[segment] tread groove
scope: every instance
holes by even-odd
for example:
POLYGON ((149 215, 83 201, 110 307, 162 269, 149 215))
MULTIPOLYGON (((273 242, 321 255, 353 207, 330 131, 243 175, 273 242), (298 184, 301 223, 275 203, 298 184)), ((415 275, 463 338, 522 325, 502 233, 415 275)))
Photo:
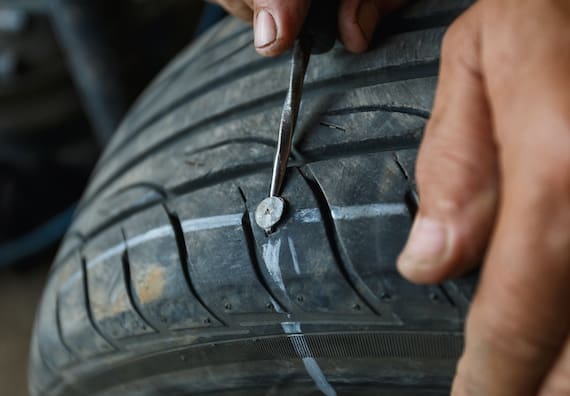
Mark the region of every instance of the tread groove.
POLYGON ((411 219, 414 220, 419 210, 419 198, 417 192, 412 188, 410 188, 405 194, 404 198, 404 202, 408 210, 411 219))
POLYGON ((145 188, 155 192, 159 195, 165 200, 168 196, 168 191, 161 186, 151 182, 137 182, 139 183, 134 183, 119 189, 110 196, 113 197, 124 193, 130 190, 138 188, 145 188))
POLYGON ((274 308, 277 312, 281 311, 286 313, 290 311, 285 306, 272 291, 261 269, 256 249, 256 243, 249 210, 247 207, 247 199, 242 187, 238 187, 239 192, 244 204, 244 211, 241 222, 242 228, 246 242, 249 258, 250 256, 250 261, 257 279, 270 297, 272 305, 277 304, 280 306, 274 308))
POLYGON ((121 350, 120 346, 115 342, 105 335, 95 321, 91 307, 90 300, 88 282, 88 274, 86 261, 85 257, 81 254, 81 262, 83 285, 84 294, 85 306, 87 317, 91 326, 97 334, 115 350, 121 350))
MULTIPOLYGON (((390 36, 437 28, 449 25, 463 10, 443 12, 433 15, 415 18, 396 18, 390 23, 386 25, 375 33, 371 46, 376 46, 374 45, 390 36)), ((187 62, 179 66, 176 71, 176 76, 169 76, 168 81, 177 78, 181 73, 185 69, 195 62, 187 62)), ((228 37, 233 39, 246 32, 250 31, 251 27, 246 27, 234 36, 228 37)), ((127 141, 138 132, 134 132, 123 137, 122 141, 127 141)), ((226 58, 221 58, 217 63, 221 62, 226 58)), ((235 53, 231 53, 229 57, 235 55, 235 53)), ((215 63, 211 62, 208 67, 215 63)), ((159 112, 164 112, 164 110, 159 110, 159 112)), ((230 71, 228 74, 234 73, 230 71)), ((245 44, 244 48, 248 47, 245 44)))
MULTIPOLYGON (((251 112, 259 113, 274 105, 279 105, 286 91, 279 92, 242 104, 197 122, 197 123, 181 129, 163 140, 135 155, 126 161, 106 178, 94 192, 78 205, 77 211, 78 214, 88 206, 117 179, 159 150, 163 149, 178 141, 181 137, 191 132, 195 133, 208 130, 208 128, 223 124, 237 117, 242 118, 251 112)), ((396 66, 385 67, 323 80, 307 84, 304 88, 304 97, 307 98, 329 92, 345 91, 349 89, 355 89, 359 87, 413 79, 433 77, 437 75, 439 62, 435 61, 428 61, 396 66)))
POLYGON ((448 291, 443 284, 439 284, 438 287, 444 297, 449 304, 453 307, 457 307, 457 305, 453 299, 448 291))
POLYGON ((243 138, 237 138, 229 139, 198 148, 191 151, 185 153, 187 156, 194 155, 207 151, 219 148, 227 145, 234 144, 252 143, 257 144, 264 145, 270 147, 276 147, 277 143, 275 140, 265 138, 261 137, 245 137, 243 138))
POLYGON ((371 44, 373 47, 379 38, 384 38, 387 31, 391 34, 396 34, 429 29, 446 26, 450 25, 460 14, 464 12, 464 9, 457 8, 459 9, 439 12, 426 16, 418 17, 402 17, 393 19, 390 23, 386 25, 385 29, 380 28, 375 35, 371 44))
POLYGON ((196 289, 191 278, 189 268, 189 258, 187 246, 181 222, 177 214, 170 211, 164 204, 162 206, 168 217, 174 233, 179 256, 179 260, 185 281, 191 294, 211 317, 220 323, 224 326, 228 324, 211 310, 199 294, 196 289))
MULTIPOLYGON (((241 45, 232 50, 216 59, 215 59, 208 63, 202 66, 198 69, 198 72, 203 71, 210 68, 219 63, 225 62, 226 61, 230 58, 239 53, 247 48, 251 45, 253 45, 253 40, 251 40, 241 45)), ((248 29, 246 30, 249 30, 249 26, 248 29)))
POLYGON ((38 355, 43 365, 53 377, 51 381, 50 387, 53 386, 52 384, 59 382, 60 379, 58 373, 57 375, 58 370, 49 363, 41 347, 38 344, 38 355))
POLYGON ((357 155, 362 155, 379 153, 398 150, 402 150, 416 148, 419 143, 419 139, 414 132, 421 132, 419 131, 410 131, 411 133, 402 136, 373 138, 349 143, 341 143, 304 151, 302 153, 308 164, 334 159, 338 159, 350 157, 357 155))
MULTIPOLYGON (((251 31, 251 26, 244 26, 233 33, 217 41, 215 40, 216 36, 212 36, 211 40, 215 41, 215 42, 207 46, 206 42, 203 47, 203 54, 207 54, 220 47, 238 38, 243 34, 247 33, 251 31)), ((165 75, 161 78, 161 82, 167 82, 167 80, 173 79, 180 75, 178 74, 188 67, 197 63, 203 58, 199 57, 192 57, 187 61, 182 63, 175 69, 171 70, 169 74, 165 75), (176 73, 176 76, 173 75, 176 73)))
POLYGON ((121 233, 123 238, 124 246, 124 250, 121 256, 121 262, 123 271, 125 286, 126 291, 129 302, 135 312, 138 316, 144 323, 147 326, 151 329, 156 333, 160 333, 160 330, 155 326, 146 317, 141 310, 139 306, 133 290, 131 274, 130 258, 129 257, 127 240, 123 229, 121 229, 121 233))
POLYGON ((394 160, 396 164, 401 172, 403 176, 406 181, 409 181, 410 177, 408 172, 404 166, 401 162, 399 157, 397 153, 395 152, 394 151, 393 156, 394 160))
POLYGON ((71 231, 69 231, 69 233, 65 236, 68 238, 77 238, 81 243, 85 243, 87 240, 86 236, 85 236, 81 233, 75 230, 71 231))
POLYGON ((323 126, 329 128, 343 132, 346 132, 346 128, 342 126, 326 121, 322 121, 318 122, 323 126))
POLYGON ((397 152, 393 152, 393 157, 396 164, 403 176, 406 182, 408 189, 404 196, 404 201, 409 213, 412 220, 414 220, 416 216, 419 209, 419 197, 415 188, 414 181, 410 177, 410 175, 405 166, 401 162, 397 152))
MULTIPOLYGON (((442 12, 427 16, 413 18, 399 17, 395 18, 389 23, 378 29, 373 38, 371 45, 373 46, 382 40, 391 35, 401 34, 447 26, 465 10, 459 9, 442 12)), ((181 64, 175 69, 161 79, 160 84, 154 88, 162 90, 162 85, 166 84, 170 85, 175 79, 179 77, 183 70, 194 64, 201 58, 195 57, 186 62, 181 64)), ((215 43, 210 47, 206 47, 209 52, 230 41, 238 38, 243 34, 248 33, 252 27, 246 26, 232 35, 230 35, 215 43)), ((152 102, 160 95, 155 95, 150 102, 144 104, 144 109, 152 102)), ((229 57, 235 55, 235 53, 231 53, 227 58, 222 57, 216 62, 220 62, 229 57)), ((137 109, 136 114, 140 114, 143 109, 137 109)), ((211 62, 208 67, 215 63, 211 62)), ((199 70, 205 69, 205 66, 199 70)), ((125 140, 129 138, 125 136, 125 140)))
MULTIPOLYGON (((153 95, 139 105, 137 107, 134 113, 129 116, 136 117, 138 116, 151 105, 155 103, 156 99, 160 97, 162 92, 178 79, 183 72, 195 64, 199 64, 203 57, 194 56, 189 58, 188 61, 182 63, 177 67, 169 72, 168 74, 161 77, 156 82, 156 86, 152 86, 153 91, 153 95)), ((248 26, 247 26, 237 31, 234 35, 230 35, 223 40, 218 41, 210 46, 203 45, 204 55, 216 49, 222 45, 237 38, 252 29, 248 26)), ((223 61, 224 57, 222 57, 218 62, 223 61)), ((201 68, 198 70, 202 70, 205 68, 201 68)), ((125 140, 129 137, 125 136, 125 140)))
POLYGON ((366 287, 356 272, 352 267, 349 260, 342 251, 340 240, 332 215, 332 211, 325 194, 309 167, 307 165, 304 170, 297 168, 300 175, 306 182, 317 202, 319 208, 330 247, 338 267, 348 285, 352 288, 354 292, 371 311, 380 316, 382 315, 369 300, 376 298, 366 287))
POLYGON ((129 134, 108 153, 106 157, 112 156, 121 151, 125 147, 129 145, 130 141, 145 131, 148 127, 157 122, 180 106, 185 105, 215 89, 223 86, 229 82, 234 81, 255 72, 259 70, 263 70, 273 64, 284 63, 286 59, 280 58, 263 58, 242 66, 223 76, 203 84, 192 91, 183 95, 170 103, 165 107, 151 115, 139 125, 134 128, 132 133, 129 134))
POLYGON ((269 162, 260 162, 256 163, 236 166, 232 168, 229 168, 210 174, 198 179, 188 181, 171 188, 171 193, 177 195, 184 194, 190 191, 194 191, 237 178, 237 177, 249 175, 260 172, 260 171, 269 167, 271 163, 269 162))
POLYGON ((334 116, 354 114, 362 113, 367 112, 373 112, 382 111, 387 112, 404 114, 419 117, 426 120, 430 118, 430 112, 423 110, 411 107, 402 106, 382 105, 371 105, 369 106, 363 106, 346 108, 336 109, 325 112, 320 115, 323 116, 334 116))
MULTIPOLYGON (((182 183, 167 190, 168 198, 163 201, 155 201, 140 205, 126 210, 117 215, 110 218, 94 228, 87 234, 87 238, 92 238, 119 221, 124 220, 135 214, 150 208, 156 205, 163 204, 173 197, 186 194, 240 177, 253 175, 271 167, 273 163, 268 161, 237 166, 212 173, 200 178, 182 183)), ((382 138, 368 140, 353 144, 330 145, 323 149, 312 150, 302 153, 303 161, 290 161, 288 167, 296 167, 328 160, 349 157, 364 154, 370 154, 394 150, 416 148, 419 141, 415 136, 402 136, 388 139, 382 138)), ((75 250, 71 250, 68 254, 62 257, 59 261, 64 262, 75 250)))
POLYGON ((57 335, 60 341, 64 348, 69 354, 72 358, 72 360, 77 360, 78 358, 76 355, 66 342, 63 333, 61 324, 60 307, 60 297, 59 293, 56 293, 55 306, 55 317, 56 323, 57 335))

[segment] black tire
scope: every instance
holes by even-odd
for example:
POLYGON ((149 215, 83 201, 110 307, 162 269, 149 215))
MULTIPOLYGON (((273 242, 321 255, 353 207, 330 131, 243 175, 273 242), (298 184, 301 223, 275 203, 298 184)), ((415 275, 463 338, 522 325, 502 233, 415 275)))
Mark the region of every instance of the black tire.
POLYGON ((277 232, 268 237, 255 224, 251 214, 267 193, 279 117, 289 71, 288 56, 267 60, 254 55, 249 28, 234 20, 224 21, 184 52, 157 78, 127 117, 96 169, 72 226, 55 260, 37 317, 31 350, 30 385, 32 395, 293 394, 350 394, 423 395, 446 394, 461 350, 463 320, 474 289, 475 278, 462 279, 435 286, 414 286, 398 276, 395 260, 405 241, 414 212, 414 162, 419 141, 432 104, 441 41, 446 27, 471 1, 431 0, 418 2, 384 24, 370 52, 355 57, 339 47, 311 60, 292 158, 284 190, 289 210, 277 232))

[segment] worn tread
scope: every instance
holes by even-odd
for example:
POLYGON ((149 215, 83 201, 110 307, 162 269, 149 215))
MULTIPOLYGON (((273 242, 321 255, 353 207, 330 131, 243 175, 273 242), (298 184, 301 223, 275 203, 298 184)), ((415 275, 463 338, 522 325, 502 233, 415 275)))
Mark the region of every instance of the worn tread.
POLYGON ((172 392, 199 394, 219 390, 254 389, 257 385, 287 378, 310 390, 314 385, 301 360, 310 358, 339 391, 354 378, 354 387, 375 382, 427 384, 427 391, 447 389, 460 348, 461 330, 474 288, 475 278, 460 279, 433 286, 414 286, 399 277, 394 263, 417 209, 414 161, 424 125, 429 118, 437 76, 439 44, 447 26, 471 1, 428 0, 414 3, 376 33, 372 51, 355 57, 338 48, 311 61, 291 160, 283 192, 289 208, 276 231, 269 235, 255 225, 254 211, 267 192, 288 65, 286 59, 254 59, 249 27, 228 19, 180 55, 155 81, 132 109, 99 164, 52 270, 32 340, 30 391, 35 395, 128 394, 143 388, 148 395, 172 392), (398 367, 393 377, 375 377, 379 367, 398 367), (403 361, 414 357, 425 371, 419 376, 403 361), (259 371, 258 384, 239 372, 250 367, 259 371), (274 364, 275 378, 264 377, 266 364, 274 364), (192 385, 184 385, 174 372, 192 379, 192 385), (359 375, 343 378, 351 370, 359 375), (218 385, 224 375, 228 382, 218 385))

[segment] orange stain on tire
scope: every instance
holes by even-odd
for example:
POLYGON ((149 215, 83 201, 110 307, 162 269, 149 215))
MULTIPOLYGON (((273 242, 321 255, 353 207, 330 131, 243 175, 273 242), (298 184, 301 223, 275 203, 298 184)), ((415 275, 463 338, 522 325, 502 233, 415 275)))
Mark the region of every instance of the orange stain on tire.
POLYGON ((152 267, 145 272, 141 280, 137 282, 137 286, 138 296, 142 304, 144 304, 157 300, 162 296, 166 282, 164 269, 160 266, 157 265, 152 267))

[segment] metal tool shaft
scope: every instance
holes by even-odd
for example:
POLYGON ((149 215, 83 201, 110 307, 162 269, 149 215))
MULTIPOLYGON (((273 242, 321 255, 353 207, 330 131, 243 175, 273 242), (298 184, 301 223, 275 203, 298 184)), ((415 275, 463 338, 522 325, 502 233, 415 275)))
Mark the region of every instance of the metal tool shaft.
POLYGON ((274 161, 270 192, 270 197, 279 196, 283 183, 286 172, 288 160, 291 152, 293 136, 296 125, 303 90, 304 80, 310 57, 311 49, 309 44, 305 40, 299 39, 294 43, 290 78, 288 91, 283 108, 280 125, 276 155, 274 161))

